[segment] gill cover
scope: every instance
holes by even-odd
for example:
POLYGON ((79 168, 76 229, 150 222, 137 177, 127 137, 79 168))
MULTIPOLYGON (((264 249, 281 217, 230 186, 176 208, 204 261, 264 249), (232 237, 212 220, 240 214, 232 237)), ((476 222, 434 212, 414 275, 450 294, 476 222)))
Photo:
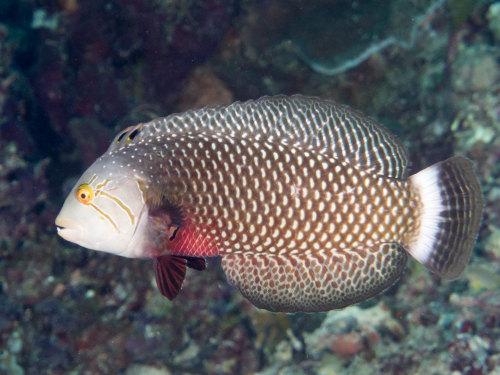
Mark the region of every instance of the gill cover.
POLYGON ((142 242, 142 231, 147 213, 147 208, 141 188, 142 182, 131 171, 127 172, 120 168, 120 173, 114 173, 111 167, 104 168, 105 163, 104 156, 95 162, 82 176, 73 187, 56 219, 58 234, 65 239, 87 248, 129 257, 137 257, 136 251, 140 250, 142 242))

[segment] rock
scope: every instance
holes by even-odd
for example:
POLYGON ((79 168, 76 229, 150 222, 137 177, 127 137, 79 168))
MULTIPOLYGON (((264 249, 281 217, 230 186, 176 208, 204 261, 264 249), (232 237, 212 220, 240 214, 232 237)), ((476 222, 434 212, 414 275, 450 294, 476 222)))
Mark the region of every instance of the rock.
POLYGON ((498 43, 500 40, 500 3, 498 2, 493 2, 495 3, 491 4, 487 12, 486 16, 489 22, 488 26, 490 30, 493 34, 498 43))
POLYGON ((206 66, 202 66, 191 73, 187 80, 187 84, 180 96, 177 110, 182 111, 194 108, 200 108, 205 106, 224 105, 230 105, 233 101, 233 95, 227 86, 220 78, 216 76, 212 69, 206 66))
POLYGON ((171 373, 168 369, 160 367, 157 367, 145 365, 144 365, 135 364, 128 367, 125 373, 127 375, 170 375, 171 373))
POLYGON ((483 91, 490 90, 500 81, 500 67, 498 63, 500 52, 499 48, 481 44, 463 48, 459 53, 452 66, 452 79, 454 91, 463 93, 468 92, 483 91))

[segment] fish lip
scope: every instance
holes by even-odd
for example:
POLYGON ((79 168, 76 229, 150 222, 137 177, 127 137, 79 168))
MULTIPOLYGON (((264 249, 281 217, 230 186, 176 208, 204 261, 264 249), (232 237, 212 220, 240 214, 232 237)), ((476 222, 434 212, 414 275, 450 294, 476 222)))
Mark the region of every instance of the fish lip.
POLYGON ((84 228, 78 222, 70 219, 61 218, 58 216, 55 221, 55 224, 57 228, 62 230, 67 229, 77 230, 81 230, 84 228))
POLYGON ((67 240, 71 241, 80 236, 83 230, 83 227, 75 221, 68 219, 62 219, 58 217, 55 222, 56 226, 57 234, 63 238, 67 240))
POLYGON ((75 238, 79 235, 80 231, 77 229, 68 228, 64 227, 59 227, 58 225, 57 230, 57 234, 63 238, 69 241, 74 241, 75 238))
POLYGON ((67 228, 63 226, 56 226, 56 230, 58 234, 60 234, 65 231, 72 230, 69 228, 67 228))

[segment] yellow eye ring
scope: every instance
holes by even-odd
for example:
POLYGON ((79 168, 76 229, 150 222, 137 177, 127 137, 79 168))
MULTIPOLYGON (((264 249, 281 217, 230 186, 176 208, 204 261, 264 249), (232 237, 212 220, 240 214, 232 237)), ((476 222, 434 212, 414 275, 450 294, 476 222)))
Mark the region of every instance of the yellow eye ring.
POLYGON ((92 200, 94 196, 93 191, 91 186, 87 184, 83 184, 78 187, 77 192, 77 199, 83 204, 89 204, 91 200, 92 200))

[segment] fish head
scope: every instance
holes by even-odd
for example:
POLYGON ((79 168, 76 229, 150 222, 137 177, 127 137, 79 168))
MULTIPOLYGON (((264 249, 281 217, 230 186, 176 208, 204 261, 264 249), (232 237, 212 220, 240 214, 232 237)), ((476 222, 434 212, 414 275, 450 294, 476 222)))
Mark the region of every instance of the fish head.
POLYGON ((65 201, 62 208, 55 221, 58 234, 64 239, 90 249, 107 252, 128 257, 141 257, 136 252, 140 247, 141 237, 144 229, 148 211, 143 192, 144 192, 145 181, 135 174, 132 169, 128 169, 118 163, 110 163, 105 157, 101 157, 83 174, 74 186, 65 201))

